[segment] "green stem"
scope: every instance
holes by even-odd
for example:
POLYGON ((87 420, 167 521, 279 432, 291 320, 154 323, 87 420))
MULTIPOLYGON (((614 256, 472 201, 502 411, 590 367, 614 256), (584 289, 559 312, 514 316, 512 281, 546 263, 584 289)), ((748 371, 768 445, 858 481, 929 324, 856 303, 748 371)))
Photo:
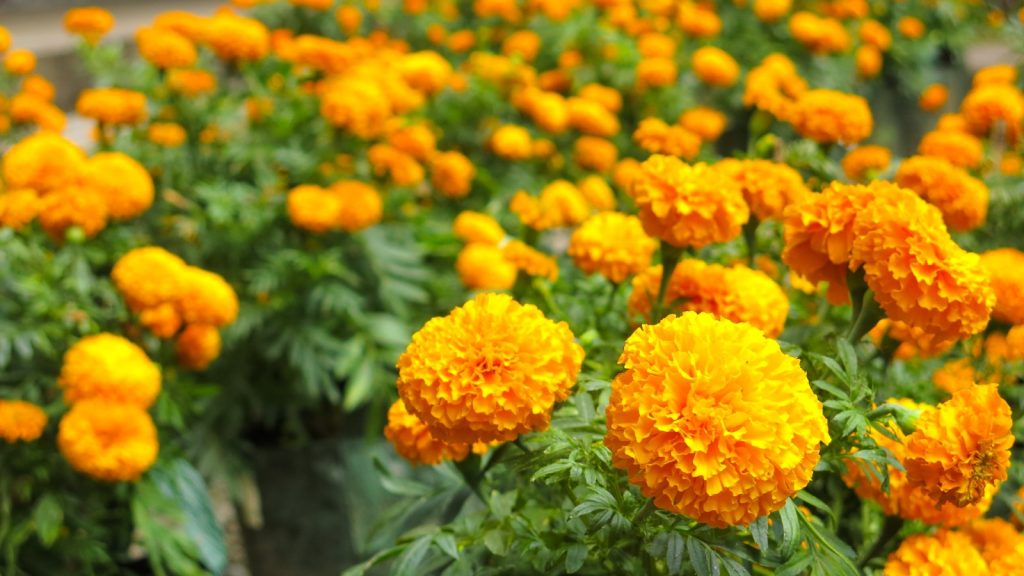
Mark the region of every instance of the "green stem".
POLYGON ((646 503, 634 517, 632 523, 636 526, 640 525, 644 519, 654 511, 656 507, 655 508, 654 500, 650 498, 646 503))
POLYGON ((652 308, 652 312, 651 323, 654 324, 661 320, 665 312, 665 308, 664 301, 671 278, 678 263, 685 250, 684 248, 674 246, 662 240, 661 245, 661 252, 662 274, 657 298, 652 308))
POLYGON ((886 516, 882 529, 870 548, 858 558, 857 564, 857 568, 862 571, 872 559, 880 555, 891 542, 896 538, 903 526, 904 522, 901 518, 894 516, 886 516))
POLYGON ((743 226, 742 233, 747 247, 748 255, 748 261, 751 268, 755 268, 756 250, 756 233, 760 222, 755 216, 751 215, 747 223, 743 226))
POLYGON ((864 293, 858 314, 855 316, 854 321, 847 336, 847 340, 852 344, 859 342, 884 316, 883 312, 874 297, 873 291, 869 290, 864 293))

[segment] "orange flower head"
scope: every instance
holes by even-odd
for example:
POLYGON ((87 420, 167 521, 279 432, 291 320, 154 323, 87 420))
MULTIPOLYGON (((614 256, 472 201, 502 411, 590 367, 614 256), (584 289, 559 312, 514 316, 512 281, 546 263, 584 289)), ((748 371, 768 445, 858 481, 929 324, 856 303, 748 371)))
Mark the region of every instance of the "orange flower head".
POLYGON ((997 320, 1015 325, 1024 325, 1024 253, 1012 248, 1003 248, 981 253, 981 263, 985 268, 989 276, 996 300, 992 315, 997 320))
POLYGON ((923 90, 919 97, 918 104, 921 109, 926 112, 933 112, 939 110, 945 106, 948 100, 949 95, 948 88, 941 84, 936 83, 928 86, 923 90))
POLYGON ((63 21, 65 29, 70 33, 80 36, 90 44, 95 44, 113 28, 115 21, 113 15, 107 10, 97 7, 70 8, 65 14, 63 21))
POLYGON ((727 158, 715 163, 714 168, 726 175, 738 185, 752 213, 760 220, 781 219, 784 210, 787 206, 799 202, 811 192, 806 186, 800 173, 786 164, 763 160, 740 160, 727 158))
POLYGON ((28 402, 21 401, 0 399, 0 438, 10 445, 16 442, 33 442, 41 437, 45 429, 47 421, 47 415, 41 408, 28 402))
POLYGON ((204 39, 219 58, 226 61, 254 61, 263 59, 270 52, 270 33, 264 24, 258 20, 240 16, 226 12, 221 12, 209 19, 205 25, 204 39))
POLYGON ((83 174, 86 165, 85 154, 75 144, 56 134, 42 132, 28 136, 12 146, 2 157, 2 169, 3 177, 8 189, 28 188, 44 195, 53 190, 66 187, 77 183, 83 174))
POLYGON ((190 324, 177 337, 175 345, 175 352, 179 365, 189 370, 198 371, 204 371, 219 356, 221 349, 221 337, 217 328, 212 326, 200 324, 190 324))
POLYGON ((48 193, 39 202, 39 221, 44 230, 54 239, 58 241, 63 240, 66 232, 69 228, 78 227, 88 239, 93 237, 106 227, 109 215, 107 206, 102 195, 93 188, 74 185, 48 193))
POLYGON ((963 533, 941 530, 934 535, 924 534, 916 534, 909 537, 900 544, 899 548, 888 557, 884 569, 885 576, 915 576, 921 574, 940 574, 952 576, 967 576, 975 574, 989 574, 989 567, 968 536, 963 533))
POLYGON ((442 193, 447 198, 462 198, 468 195, 471 189, 473 180, 476 174, 476 169, 472 162, 462 153, 454 151, 449 151, 438 154, 431 160, 431 182, 434 188, 442 193))
POLYGON ((34 190, 25 188, 0 192, 0 227, 8 227, 18 230, 23 228, 35 219, 40 209, 40 199, 38 193, 34 190))
POLYGON ((439 440, 432 435, 426 424, 407 410, 403 401, 399 399, 388 410, 388 422, 383 433, 399 454, 413 464, 434 465, 449 460, 459 462, 467 457, 471 446, 465 443, 450 443, 439 440))
POLYGON ((102 197, 111 218, 121 220, 133 218, 143 213, 152 205, 154 198, 154 184, 149 172, 136 160, 122 152, 102 152, 96 154, 88 160, 84 176, 85 183, 102 197))
POLYGON ((819 143, 836 143, 855 144, 870 136, 873 129, 873 120, 871 111, 866 100, 860 96, 832 90, 817 89, 802 93, 795 103, 795 115, 792 122, 798 133, 819 143))
POLYGON ((716 47, 704 46, 695 51, 692 58, 692 65, 695 73, 700 80, 709 85, 720 87, 730 87, 736 83, 740 71, 738 63, 726 52, 716 47))
POLYGON ((857 182, 872 179, 874 175, 884 171, 888 168, 892 160, 892 153, 888 148, 876 145, 864 145, 856 148, 847 153, 842 160, 842 165, 845 175, 852 181, 857 182))
POLYGON ((128 125, 137 124, 146 118, 146 96, 140 92, 117 88, 92 88, 82 92, 76 104, 76 109, 79 114, 94 119, 103 124, 114 125, 128 125))
POLYGON ((582 271, 588 274, 598 273, 615 283, 621 283, 628 277, 639 273, 648 267, 654 252, 657 248, 657 242, 647 236, 638 218, 617 212, 603 212, 588 219, 572 234, 568 249, 568 254, 582 271))
POLYGON ((553 258, 518 240, 511 240, 502 247, 502 254, 504 259, 512 264, 519 270, 530 276, 544 277, 553 282, 557 280, 559 271, 557 261, 553 258))
POLYGON ((511 289, 515 283, 518 273, 518 266, 505 258, 503 250, 494 244, 479 242, 472 242, 465 245, 456 258, 455 268, 463 285, 472 290, 504 290, 511 289))
POLYGON ((155 66, 162 69, 177 68, 187 68, 194 64, 198 56, 196 48, 190 39, 170 29, 154 27, 145 27, 138 30, 135 36, 140 55, 155 66))
POLYGON ((156 462, 159 449, 157 431, 151 417, 144 409, 128 404, 122 404, 96 399, 76 403, 60 422, 57 441, 60 451, 73 468, 96 479, 109 482, 135 481, 156 462))
POLYGON ((144 409, 152 405, 161 389, 160 369, 139 346, 119 336, 103 333, 78 340, 65 354, 58 382, 64 393, 64 399, 69 404, 92 399, 99 399, 132 405, 144 409))
POLYGON ((971 176, 967 172, 942 158, 925 156, 914 156, 904 160, 897 171, 895 178, 898 185, 914 192, 941 210, 946 224, 950 229, 957 231, 968 231, 985 223, 989 200, 989 190, 983 182, 971 176))
POLYGON ((582 168, 599 172, 605 172, 611 169, 616 163, 618 159, 618 150, 614 143, 606 139, 590 136, 581 136, 574 145, 574 160, 582 168))
POLYGON ((717 110, 706 107, 696 107, 683 112, 679 119, 679 124, 687 130, 695 134, 702 140, 710 142, 717 141, 727 126, 728 120, 725 114, 717 110))
POLYGON ((918 151, 921 155, 942 158, 959 167, 973 169, 980 167, 983 160, 984 152, 982 143, 978 138, 968 133, 952 131, 937 130, 925 134, 919 145, 918 151))
POLYGON ((167 303, 173 303, 180 292, 187 266, 182 259, 160 247, 148 246, 133 249, 121 256, 115 264, 111 273, 112 280, 131 310, 137 313, 158 307, 167 303))

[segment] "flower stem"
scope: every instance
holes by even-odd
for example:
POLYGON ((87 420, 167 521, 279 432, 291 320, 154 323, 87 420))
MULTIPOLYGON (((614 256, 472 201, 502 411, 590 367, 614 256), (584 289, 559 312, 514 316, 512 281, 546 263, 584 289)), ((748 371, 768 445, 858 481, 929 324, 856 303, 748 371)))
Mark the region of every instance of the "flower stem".
POLYGON ((639 525, 650 513, 654 511, 655 507, 654 500, 650 498, 646 503, 633 518, 632 523, 635 525, 639 525))
POLYGON ((684 248, 674 246, 662 240, 661 245, 661 252, 662 274, 657 298, 652 308, 652 315, 651 322, 656 323, 661 320, 665 312, 664 300, 666 295, 668 286, 674 271, 681 257, 684 252, 684 248))
POLYGON ((858 559, 857 567, 862 570, 874 558, 880 555, 885 549, 895 538, 903 527, 904 521, 898 517, 894 516, 886 516, 882 529, 870 548, 858 559))
POLYGON ((756 232, 760 222, 755 216, 752 215, 748 221, 743 227, 742 232, 747 247, 749 267, 754 268, 756 256, 756 232))

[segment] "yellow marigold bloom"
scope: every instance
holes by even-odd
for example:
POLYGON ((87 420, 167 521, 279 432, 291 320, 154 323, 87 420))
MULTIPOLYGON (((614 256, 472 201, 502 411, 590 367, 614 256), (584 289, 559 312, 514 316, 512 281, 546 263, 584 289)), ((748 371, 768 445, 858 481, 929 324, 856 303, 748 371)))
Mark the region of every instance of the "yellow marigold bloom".
POLYGON ((987 214, 989 195, 989 190, 983 182, 971 176, 964 170, 941 158, 924 156, 914 156, 904 160, 896 172, 895 179, 898 185, 915 192, 923 198, 940 209, 946 224, 951 230, 964 231, 973 229, 983 224, 987 214))
POLYGON ((640 36, 637 41, 637 48, 641 56, 647 58, 671 58, 675 56, 677 49, 677 43, 672 37, 656 32, 649 32, 640 36))
POLYGON ((545 254, 518 240, 511 240, 502 247, 502 254, 505 260, 511 263, 519 270, 524 272, 528 275, 543 277, 553 281, 557 280, 559 271, 557 261, 545 254))
POLYGON ((15 229, 21 229, 33 221, 38 214, 40 207, 39 195, 34 190, 23 188, 0 192, 0 227, 7 227, 15 229))
POLYGON ((568 99, 570 125, 584 134, 603 137, 610 137, 615 135, 621 130, 618 116, 598 101, 576 97, 568 99))
POLYGON ((473 48, 476 43, 476 34, 471 30, 459 30, 448 36, 447 45, 452 52, 461 53, 467 52, 473 48))
POLYGON ((109 215, 112 219, 127 219, 136 217, 151 206, 154 198, 154 187, 151 175, 139 162, 127 155, 119 152, 100 152, 88 160, 84 176, 86 185, 97 192, 103 199, 107 207, 109 215))
POLYGON ((892 37, 891 33, 887 27, 876 20, 865 20, 861 25, 858 31, 858 35, 862 42, 875 48, 884 53, 890 49, 892 42, 892 37))
POLYGON ((37 74, 26 77, 22 81, 21 92, 27 94, 31 94, 47 102, 52 102, 55 96, 55 89, 52 83, 42 76, 37 74))
POLYGON ((637 206, 640 218, 648 234, 674 246, 699 249, 709 244, 727 241, 739 236, 742 226, 749 220, 749 209, 738 186, 734 182, 705 164, 688 165, 674 157, 654 155, 642 164, 642 170, 633 181, 629 191, 637 206))
POLYGON ((751 211, 759 220, 780 219, 786 207, 802 200, 810 191, 806 186, 800 173, 786 164, 763 160, 742 160, 727 158, 715 163, 712 167, 735 181, 751 211))
POLYGON ((976 72, 972 81, 972 86, 976 87, 991 84, 999 84, 1012 85, 1016 83, 1017 79, 1017 71, 1015 66, 1010 64, 998 64, 985 67, 976 72))
POLYGON ((845 175, 852 181, 857 182, 872 179, 874 175, 885 171, 892 162, 892 153, 888 148, 876 145, 866 145, 857 147, 846 154, 841 162, 845 175))
POLYGON ((890 320, 886 318, 879 321, 877 325, 867 334, 879 347, 884 346, 884 339, 888 338, 900 343, 894 353, 894 357, 906 360, 916 358, 930 358, 946 353, 953 347, 954 343, 946 340, 939 340, 933 335, 918 327, 911 326, 903 322, 890 320))
POLYGON ((364 139, 369 139, 379 134, 394 111, 383 86, 362 77, 328 85, 321 97, 320 112, 334 127, 348 131, 364 139))
POLYGON ((1015 153, 1007 152, 1002 157, 999 168, 1002 175, 1015 176, 1020 175, 1024 166, 1021 156, 1015 153))
POLYGON ((568 248, 568 254, 582 271, 588 274, 598 273, 615 283, 621 283, 628 277, 639 273, 647 268, 658 243, 646 235, 638 218, 617 212, 603 212, 588 219, 572 234, 568 248))
POLYGON ((702 140, 712 142, 716 141, 722 134, 728 122, 727 117, 721 111, 706 107, 697 107, 683 112, 679 119, 679 124, 687 130, 695 134, 702 140))
POLYGON ((951 576, 967 576, 990 573, 987 564, 968 536, 961 533, 947 530, 941 530, 934 535, 924 534, 912 535, 902 542, 897 550, 888 556, 884 569, 884 576, 915 576, 929 574, 939 574, 951 576))
POLYGON ((398 389, 407 409, 425 423, 434 437, 445 442, 471 442, 511 441, 521 434, 548 428, 553 404, 567 398, 579 372, 585 354, 566 324, 548 320, 536 306, 520 304, 505 294, 482 294, 443 317, 434 318, 412 337, 412 341, 398 361, 398 389))
POLYGON ((936 126, 936 130, 969 133, 970 131, 966 120, 962 114, 943 114, 939 119, 936 126))
POLYGON ((177 68, 186 68, 192 66, 197 58, 197 49, 190 39, 168 28, 150 27, 139 28, 135 35, 136 42, 141 56, 155 66, 162 69, 177 68))
POLYGON ((59 188, 63 188, 78 182, 85 168, 85 155, 76 145, 58 135, 44 132, 28 136, 12 146, 2 157, 3 178, 8 189, 29 188, 43 194, 59 188))
POLYGON ((831 0, 822 6, 824 13, 835 18, 844 19, 860 19, 864 18, 870 13, 871 9, 867 0, 831 0))
POLYGON ((747 523, 781 508, 787 499, 808 483, 819 458, 819 443, 830 441, 820 402, 813 393, 798 360, 784 354, 776 343, 751 326, 715 319, 712 315, 687 312, 638 329, 627 341, 619 362, 626 368, 614 379, 607 414, 606 444, 612 452, 613 465, 628 472, 629 479, 659 507, 719 528, 747 523))
POLYGON ((1024 325, 1024 253, 1012 248, 1003 248, 981 253, 981 263, 988 273, 996 299, 995 306, 992 313, 993 318, 1014 325, 1024 325))
POLYGON ((476 169, 472 162, 464 155, 455 151, 449 151, 436 155, 431 162, 431 182, 434 188, 449 198, 462 198, 468 195, 471 189, 473 180, 476 174, 476 169))
POLYGON ((170 90, 188 96, 197 96, 211 93, 216 89, 217 83, 216 77, 208 71, 202 70, 182 70, 177 69, 170 70, 167 76, 167 83, 170 90))
POLYGON ((610 211, 616 209, 617 201, 614 192, 603 176, 591 175, 584 178, 577 183, 577 187, 579 191, 588 204, 595 210, 600 211, 610 211))
POLYGON ((79 114, 94 119, 103 124, 118 125, 137 124, 146 118, 146 96, 140 92, 116 88, 92 88, 82 92, 76 104, 76 109, 79 114))
POLYGON ((362 182, 351 180, 335 182, 328 189, 339 197, 341 201, 341 209, 338 222, 342 230, 352 233, 368 228, 380 222, 383 215, 383 199, 377 189, 362 182))
POLYGON ((0 53, 7 51, 10 47, 12 41, 10 33, 6 27, 0 26, 0 53))
POLYGON ((86 237, 93 237, 106 227, 108 219, 108 210, 102 194, 92 188, 79 186, 71 186, 48 193, 39 202, 39 221, 44 230, 55 240, 62 240, 68 228, 76 226, 80 228, 86 237))
POLYGON ((368 151, 367 156, 376 176, 381 177, 387 175, 396 186, 410 186, 420 183, 425 177, 425 171, 422 165, 412 156, 388 144, 374 144, 368 151))
POLYGON ((175 345, 176 357, 179 365, 189 370, 198 371, 203 371, 219 356, 221 349, 221 336, 216 327, 200 324, 190 324, 177 337, 175 345))
POLYGON ((644 58, 637 65, 635 70, 637 86, 641 88, 654 88, 670 86, 675 83, 678 77, 678 67, 674 59, 657 57, 655 58, 644 58))
POLYGON ((16 442, 32 442, 41 437, 47 422, 47 415, 41 408, 28 402, 0 399, 0 438, 10 445, 16 442))
POLYGON ((901 35, 910 39, 917 39, 923 36, 925 32, 925 24, 920 20, 911 16, 906 16, 901 18, 897 23, 897 28, 901 35))
POLYGON ((845 52, 851 46, 851 39, 848 32, 841 22, 832 18, 822 17, 806 11, 802 11, 793 14, 789 21, 789 30, 793 37, 814 54, 831 54, 845 52))
POLYGON ((752 106, 765 111, 777 118, 789 121, 795 114, 796 99, 807 90, 807 83, 799 74, 794 63, 785 54, 773 53, 767 57, 747 74, 743 100, 744 106, 752 106))
POLYGON ((574 145, 574 160, 582 168, 599 172, 605 172, 611 169, 616 163, 618 159, 618 150, 614 143, 606 139, 590 136, 581 136, 574 145))
POLYGON ((468 457, 470 446, 466 443, 450 443, 439 440, 432 435, 426 424, 416 416, 408 412, 403 401, 399 399, 388 410, 388 423, 384 430, 384 435, 400 455, 414 464, 435 465, 447 460, 460 461, 468 457))
POLYGON ((921 155, 942 158, 959 167, 972 169, 980 167, 983 160, 984 152, 982 143, 978 138, 970 134, 952 131, 937 130, 925 134, 918 147, 918 151, 921 155))
POLYGON ((177 297, 177 304, 185 322, 191 324, 204 324, 220 327, 233 323, 237 317, 239 305, 237 296, 233 288, 218 274, 192 266, 186 268, 177 297))
POLYGON ((97 479, 112 482, 136 480, 156 462, 159 446, 156 428, 149 414, 143 409, 136 406, 99 400, 88 400, 75 404, 60 422, 58 434, 58 448, 74 469, 97 479))
POLYGON ((187 134, 184 128, 180 124, 172 123, 152 123, 147 130, 147 136, 148 140, 160 146, 171 148, 183 145, 187 139, 187 134))
POLYGON ((204 39, 220 59, 228 61, 251 61, 263 59, 270 51, 270 33, 262 22, 251 18, 243 17, 227 12, 221 12, 206 21, 204 39))
POLYGON ((740 70, 736 61, 725 51, 713 46, 704 46, 695 51, 692 58, 692 64, 694 72, 701 81, 712 86, 729 87, 735 84, 738 78, 740 70))
POLYGON ((516 56, 526 62, 532 62, 536 57, 540 49, 541 41, 539 35, 531 30, 519 30, 506 36, 502 43, 501 50, 502 54, 511 57, 516 56))
POLYGON ((187 266, 182 259, 160 247, 150 246, 133 249, 121 256, 112 269, 111 278, 131 310, 138 313, 144 310, 155 308, 166 303, 173 303, 180 292, 187 266))
POLYGON ((970 130, 977 135, 985 135, 992 131, 997 125, 1001 125, 1007 138, 1011 141, 1015 141, 1021 130, 1021 122, 1024 117, 1024 98, 1019 89, 1011 85, 991 84, 973 88, 966 96, 961 104, 961 112, 970 130))
POLYGON ((72 34, 78 35, 91 44, 96 43, 114 27, 115 20, 111 13, 104 9, 97 7, 82 7, 68 10, 64 15, 63 23, 66 30, 72 34))
POLYGON ((569 113, 567 101, 562 95, 555 92, 547 92, 535 87, 528 87, 513 94, 513 104, 532 119, 539 128, 553 134, 557 134, 566 130, 569 124, 569 113))
POLYGON ((763 22, 772 23, 779 21, 789 12, 792 6, 792 0, 754 0, 753 5, 753 10, 757 18, 763 22))
POLYGON ((35 54, 28 50, 24 49, 16 49, 7 53, 4 60, 4 66, 8 73, 17 76, 25 76, 32 73, 35 69, 37 61, 35 54))
POLYGON ((180 313, 175 305, 170 302, 166 302, 155 307, 142 310, 139 313, 139 323, 150 331, 159 338, 166 339, 172 338, 181 328, 183 321, 180 313))
POLYGON ((803 136, 821 143, 841 142, 847 144, 857 143, 870 136, 873 128, 872 114, 867 102, 863 97, 832 90, 818 89, 802 93, 795 103, 795 116, 792 120, 795 129, 803 136))
POLYGON ((591 83, 582 87, 578 94, 579 98, 596 102, 610 112, 617 113, 622 110, 623 102, 621 93, 616 89, 599 84, 591 83))
POLYGON ((688 0, 678 5, 676 19, 679 26, 687 35, 693 38, 710 38, 718 35, 722 27, 722 21, 712 8, 688 0))
POLYGON ((532 157, 532 140, 529 131, 521 126, 509 125, 503 125, 492 134, 489 143, 493 152, 500 157, 511 160, 522 160, 532 157))
POLYGON ((342 31, 347 35, 355 35, 359 30, 362 24, 363 18, 362 12, 357 6, 343 5, 336 10, 335 17, 342 31))
POLYGON ((1015 441, 1011 432, 1012 422, 1009 405, 999 395, 997 385, 978 385, 955 392, 951 399, 941 404, 934 410, 926 412, 918 419, 915 431, 907 437, 905 465, 908 481, 913 485, 921 488, 939 502, 950 502, 962 507, 978 502, 983 498, 989 486, 997 486, 1007 478, 1011 447, 1015 441))
POLYGON ((436 137, 426 124, 414 124, 399 129, 388 136, 388 143, 395 148, 409 155, 418 160, 426 160, 436 154, 436 137))
POLYGON ((874 46, 868 45, 862 45, 855 51, 855 60, 858 76, 862 78, 874 78, 880 73, 883 65, 883 59, 882 52, 874 46))
POLYGON ((643 149, 654 154, 663 154, 671 156, 677 156, 688 160, 698 156, 702 143, 700 137, 696 134, 680 126, 670 125, 658 118, 644 118, 633 135, 634 141, 643 149))
POLYGON ((58 383, 63 390, 65 401, 69 404, 91 399, 99 399, 136 406, 144 410, 153 404, 161 389, 161 377, 159 368, 139 346, 119 336, 103 333, 79 340, 65 353, 58 383))
POLYGON ((496 246, 504 240, 506 233, 498 222, 492 217, 484 213, 466 210, 460 213, 455 219, 453 225, 454 234, 463 241, 469 243, 483 243, 496 246))
POLYGON ((503 250, 495 244, 479 242, 470 242, 460 251, 455 263, 455 268, 463 284, 471 290, 506 290, 512 288, 517 278, 518 270, 517 266, 505 258, 503 250))
POLYGON ((523 191, 516 192, 510 203, 510 210, 517 215, 524 224, 537 230, 545 230, 550 228, 571 226, 581 223, 591 214, 591 208, 584 196, 572 183, 564 180, 556 180, 543 189, 539 197, 534 197, 523 191))
POLYGON ((34 94, 24 92, 15 95, 11 98, 8 112, 9 120, 17 124, 34 124, 42 130, 58 134, 62 133, 66 125, 66 118, 63 112, 55 105, 34 94))
POLYGON ((977 375, 969 359, 967 358, 960 358, 947 362, 933 373, 932 380, 936 387, 950 394, 972 387, 977 383, 977 375))
POLYGON ((988 563, 989 574, 1020 574, 1024 565, 1024 536, 1009 522, 1000 518, 978 519, 961 531, 970 537, 974 545, 988 563))
POLYGON ((945 106, 949 96, 948 89, 942 84, 935 83, 926 87, 919 96, 918 104, 921 109, 926 112, 933 112, 938 110, 945 106))
POLYGON ((425 94, 432 94, 439 91, 448 85, 449 80, 453 72, 451 64, 438 53, 431 51, 420 51, 403 57, 398 63, 400 75, 411 87, 425 94))

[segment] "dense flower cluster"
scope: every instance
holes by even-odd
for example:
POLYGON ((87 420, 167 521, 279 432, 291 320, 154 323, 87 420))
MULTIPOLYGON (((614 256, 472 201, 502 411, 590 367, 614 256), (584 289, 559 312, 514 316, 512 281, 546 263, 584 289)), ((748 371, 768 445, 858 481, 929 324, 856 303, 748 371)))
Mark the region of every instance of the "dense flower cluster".
POLYGON ((374 225, 381 220, 383 209, 383 201, 378 191, 373 187, 358 181, 339 181, 326 188, 313 185, 301 185, 288 192, 287 209, 290 219, 296 226, 312 232, 319 233, 335 230, 343 230, 347 232, 356 232, 374 225))

